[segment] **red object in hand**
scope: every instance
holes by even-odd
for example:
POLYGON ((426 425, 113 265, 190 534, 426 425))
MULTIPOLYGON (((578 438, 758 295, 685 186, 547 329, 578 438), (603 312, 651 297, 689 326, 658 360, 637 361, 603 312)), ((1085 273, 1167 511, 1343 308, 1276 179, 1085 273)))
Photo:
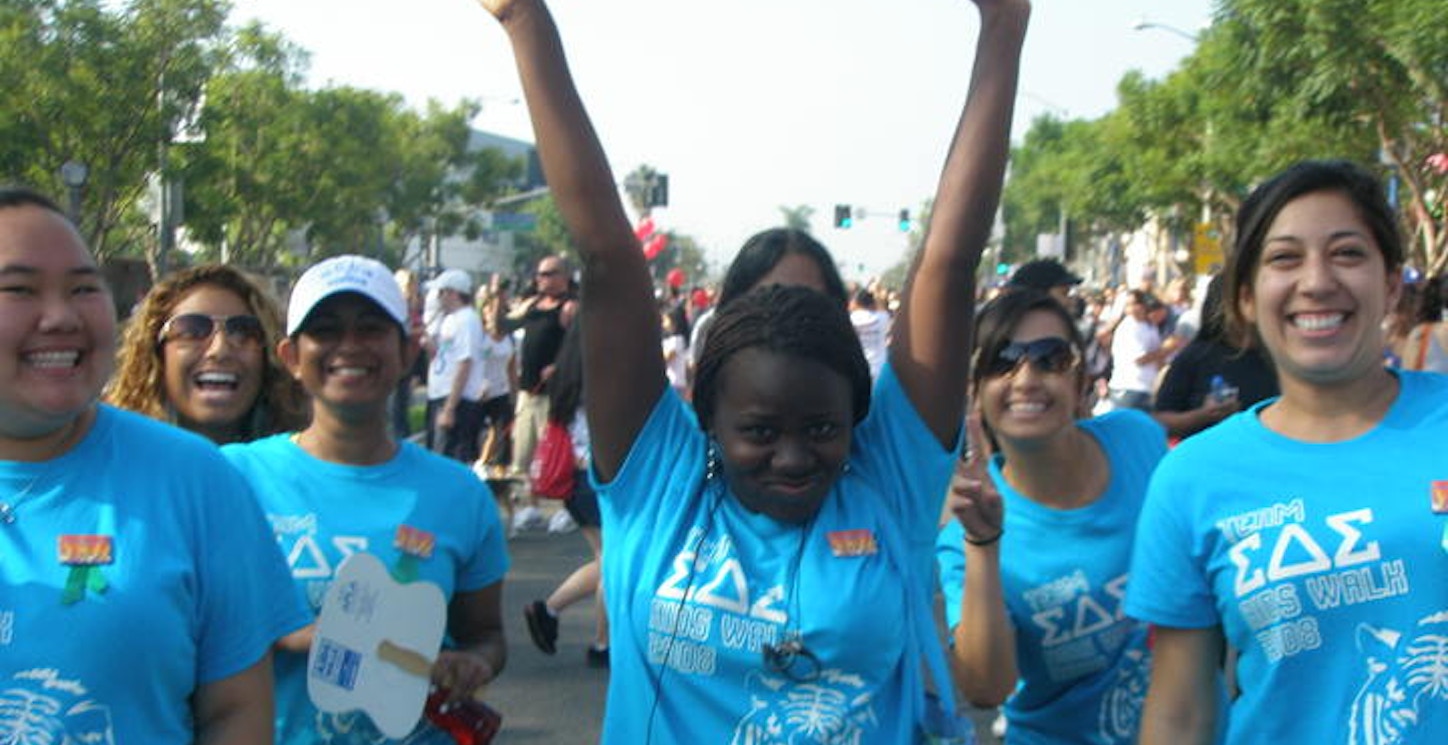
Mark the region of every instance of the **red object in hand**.
POLYGON ((460 745, 488 745, 500 729, 502 720, 501 714, 483 702, 471 699, 454 702, 449 701, 450 692, 446 689, 434 688, 429 695, 424 710, 425 717, 434 726, 449 734, 453 741, 460 745))

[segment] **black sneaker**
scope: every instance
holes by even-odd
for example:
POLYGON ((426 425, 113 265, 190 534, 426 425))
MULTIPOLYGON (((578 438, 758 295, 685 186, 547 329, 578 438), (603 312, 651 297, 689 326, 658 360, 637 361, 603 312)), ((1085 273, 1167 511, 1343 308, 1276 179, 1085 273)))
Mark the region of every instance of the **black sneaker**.
POLYGON ((544 601, 536 600, 524 607, 524 613, 530 635, 535 645, 546 654, 553 656, 556 652, 556 643, 558 635, 558 619, 550 613, 544 601))
POLYGON ((605 669, 609 668, 609 648, 605 647, 599 648, 591 644, 586 650, 586 663, 589 668, 598 668, 605 669))

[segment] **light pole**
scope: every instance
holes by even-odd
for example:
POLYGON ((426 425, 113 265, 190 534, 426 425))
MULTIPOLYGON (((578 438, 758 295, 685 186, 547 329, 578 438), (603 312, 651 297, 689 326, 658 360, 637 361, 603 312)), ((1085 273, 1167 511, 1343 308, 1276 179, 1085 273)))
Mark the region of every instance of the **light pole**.
POLYGON ((1173 33, 1194 43, 1199 42, 1199 36, 1171 25, 1151 21, 1144 17, 1136 22, 1132 27, 1133 30, 1140 31, 1151 29, 1157 29, 1173 33))
POLYGON ((81 215, 81 209, 82 191, 88 180, 88 167, 85 163, 73 160, 68 160, 60 167, 60 176, 63 183, 68 189, 68 206, 69 216, 72 222, 79 226, 81 215))
MULTIPOLYGON (((1196 44, 1200 41, 1199 35, 1168 24, 1151 21, 1142 16, 1131 28, 1136 31, 1155 29, 1171 33, 1196 44)), ((1178 239, 1179 206, 1174 206, 1170 227, 1172 247, 1170 259, 1179 263, 1184 263, 1179 258, 1178 239)), ((1210 208, 1211 198, 1210 187, 1206 187, 1202 196, 1202 223, 1210 223, 1210 208)), ((1202 148, 1207 148, 1210 139, 1211 125, 1208 121, 1204 126, 1202 148)))
POLYGON ((377 227, 376 238, 376 246, 375 257, 380 261, 385 260, 383 255, 385 248, 385 230, 387 222, 390 217, 388 210, 382 206, 378 206, 374 211, 373 216, 377 227))

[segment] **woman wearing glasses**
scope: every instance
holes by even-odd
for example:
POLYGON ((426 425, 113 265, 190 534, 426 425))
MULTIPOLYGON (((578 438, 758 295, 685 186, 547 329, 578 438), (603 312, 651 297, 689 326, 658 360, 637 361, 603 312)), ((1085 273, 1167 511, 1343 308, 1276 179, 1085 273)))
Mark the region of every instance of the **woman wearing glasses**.
POLYGON ((120 350, 118 372, 108 388, 108 402, 192 430, 219 444, 248 441, 276 433, 298 429, 305 421, 304 399, 299 386, 279 365, 274 344, 280 337, 280 314, 276 304, 256 280, 229 265, 206 265, 183 270, 164 279, 150 290, 127 325, 120 350))
POLYGON ((1145 626, 1123 618, 1121 608, 1135 525, 1151 472, 1166 450, 1165 430, 1145 413, 1127 408, 1082 421, 1076 418, 1089 381, 1082 365, 1086 351, 1070 314, 1054 297, 1034 289, 1005 294, 984 308, 979 319, 971 381, 975 411, 969 419, 968 455, 957 463, 946 506, 956 518, 942 529, 936 549, 948 623, 952 630, 952 672, 968 700, 980 707, 1004 706, 1012 742, 1133 743, 1149 676, 1145 626))

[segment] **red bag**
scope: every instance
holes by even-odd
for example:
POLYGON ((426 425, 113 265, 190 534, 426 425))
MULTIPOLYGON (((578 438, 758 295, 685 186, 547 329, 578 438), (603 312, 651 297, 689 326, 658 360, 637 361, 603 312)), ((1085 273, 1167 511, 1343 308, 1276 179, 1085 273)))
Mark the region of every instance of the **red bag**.
POLYGON ((555 499, 567 499, 571 497, 574 489, 575 460, 571 437, 567 427, 553 421, 548 421, 541 439, 536 448, 529 471, 531 493, 541 497, 555 499))

